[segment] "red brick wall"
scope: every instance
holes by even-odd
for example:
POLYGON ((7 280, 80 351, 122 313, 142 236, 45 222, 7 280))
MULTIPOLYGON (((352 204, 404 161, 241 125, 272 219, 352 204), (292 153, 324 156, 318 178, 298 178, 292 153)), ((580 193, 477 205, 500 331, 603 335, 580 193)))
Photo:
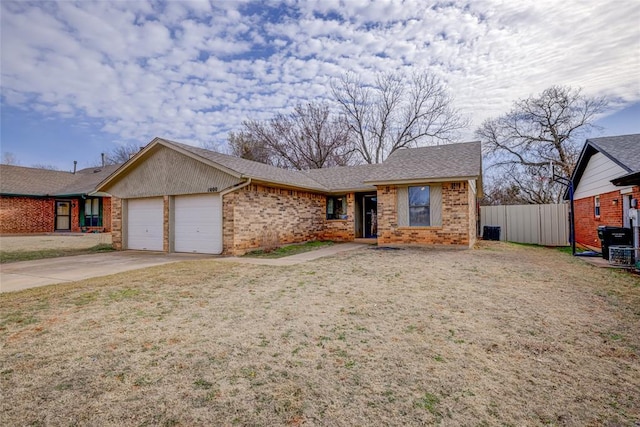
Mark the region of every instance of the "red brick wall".
POLYGON ((83 208, 83 202, 78 199, 73 199, 71 202, 71 232, 80 232, 82 231, 80 227, 79 216, 81 205, 83 208))
POLYGON ((439 245, 456 245, 471 246, 475 240, 475 227, 470 229, 470 225, 475 223, 475 203, 471 203, 469 194, 470 190, 467 182, 442 183, 442 226, 424 227, 404 227, 398 226, 397 209, 397 191, 395 186, 378 187, 378 244, 416 244, 439 245))
POLYGON ((55 199, 51 198, 42 198, 20 197, 0 196, 0 233, 6 234, 17 233, 31 233, 54 232, 54 219, 55 199))
MULTIPOLYGON (((19 233, 46 233, 55 231, 55 198, 16 197, 0 196, 0 233, 6 234, 19 233)), ((78 232, 87 231, 110 232, 112 219, 111 210, 111 198, 103 198, 103 225, 99 227, 89 227, 81 228, 79 219, 82 203, 82 199, 73 199, 71 210, 71 232, 78 232)))
MULTIPOLYGON (((601 225, 619 226, 623 226, 623 205, 622 198, 629 195, 621 195, 619 190, 606 193, 600 195, 600 217, 595 217, 595 196, 574 200, 574 210, 576 242, 585 245, 598 248, 601 246, 597 233, 597 227, 601 225), (617 200, 616 204, 613 200, 617 200)), ((640 185, 633 188, 632 198, 640 199, 640 185)))

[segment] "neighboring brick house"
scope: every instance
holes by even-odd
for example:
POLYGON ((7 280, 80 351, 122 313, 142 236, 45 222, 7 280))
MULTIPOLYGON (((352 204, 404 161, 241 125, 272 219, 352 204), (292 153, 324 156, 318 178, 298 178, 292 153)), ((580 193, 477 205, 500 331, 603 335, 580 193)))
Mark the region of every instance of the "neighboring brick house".
POLYGON ((111 232, 111 199, 109 195, 95 192, 96 185, 117 169, 118 165, 83 169, 75 173, 8 165, 0 165, 0 234, 11 234, 40 233, 59 231, 74 232, 111 232))
MULTIPOLYGON (((628 213, 632 199, 640 199, 640 134, 587 139, 572 175, 574 191, 574 214, 576 242, 589 247, 600 248, 600 241, 597 234, 597 226, 604 225, 630 228, 630 221, 628 213)), ((570 197, 566 193, 565 198, 570 197)))
POLYGON ((115 248, 177 252, 240 254, 262 247, 316 240, 352 241, 357 238, 376 238, 379 244, 415 244, 472 246, 476 240, 477 220, 476 200, 481 189, 481 148, 479 142, 397 150, 382 164, 299 171, 287 170, 162 139, 156 138, 98 186, 97 190, 113 195, 113 240, 115 248))

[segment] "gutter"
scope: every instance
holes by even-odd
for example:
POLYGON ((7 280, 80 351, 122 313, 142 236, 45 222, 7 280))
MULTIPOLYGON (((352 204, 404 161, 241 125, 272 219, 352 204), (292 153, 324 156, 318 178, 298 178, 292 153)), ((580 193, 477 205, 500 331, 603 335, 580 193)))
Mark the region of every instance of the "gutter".
POLYGON ((220 193, 221 200, 225 195, 230 193, 241 189, 251 184, 252 180, 252 178, 248 178, 247 181, 244 182, 240 184, 229 188, 224 190, 220 193))

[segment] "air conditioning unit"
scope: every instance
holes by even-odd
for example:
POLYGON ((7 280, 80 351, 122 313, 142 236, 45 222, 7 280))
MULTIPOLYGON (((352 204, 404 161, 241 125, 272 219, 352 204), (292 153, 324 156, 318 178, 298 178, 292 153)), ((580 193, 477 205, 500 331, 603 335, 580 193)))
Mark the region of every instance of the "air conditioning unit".
POLYGON ((620 245, 616 246, 609 246, 609 264, 622 267, 632 267, 634 264, 634 248, 631 246, 625 246, 620 245))

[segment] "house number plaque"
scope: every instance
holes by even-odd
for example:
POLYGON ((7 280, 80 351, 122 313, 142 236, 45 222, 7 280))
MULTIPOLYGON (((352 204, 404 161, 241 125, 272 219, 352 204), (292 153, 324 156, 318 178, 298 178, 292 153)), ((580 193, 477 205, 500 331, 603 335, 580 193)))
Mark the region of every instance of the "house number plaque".
POLYGON ((216 192, 218 191, 218 187, 209 187, 208 190, 208 192, 216 192))

